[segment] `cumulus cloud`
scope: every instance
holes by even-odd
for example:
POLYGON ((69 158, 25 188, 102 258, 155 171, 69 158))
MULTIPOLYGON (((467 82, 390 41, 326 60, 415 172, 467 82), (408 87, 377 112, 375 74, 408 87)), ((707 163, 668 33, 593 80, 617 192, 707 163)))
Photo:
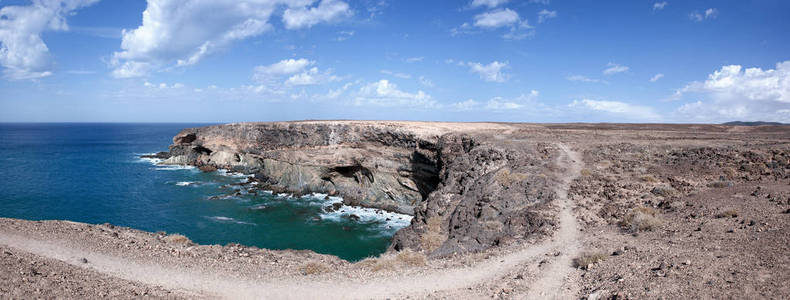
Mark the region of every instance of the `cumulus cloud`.
POLYGON ((659 73, 655 75, 648 80, 651 82, 655 82, 659 80, 664 77, 664 75, 663 73, 659 73))
POLYGON ((473 0, 470 6, 474 8, 477 7, 485 6, 489 8, 493 8, 506 3, 509 1, 507 0, 473 0))
POLYGON ((429 79, 423 76, 420 76, 418 79, 421 85, 428 87, 434 87, 435 85, 432 80, 429 79))
POLYGON ((399 89, 396 84, 392 83, 385 79, 362 86, 356 94, 354 99, 353 104, 358 105, 369 105, 389 107, 404 107, 421 109, 428 108, 437 108, 441 106, 429 95, 420 90, 415 93, 410 93, 399 89))
POLYGON ((65 0, 59 1, 53 0, 51 1, 33 1, 33 4, 26 6, 5 6, 0 9, 0 65, 2 65, 5 78, 13 80, 42 78, 51 75, 52 63, 48 48, 41 37, 41 33, 47 31, 65 31, 69 29, 65 19, 77 9, 88 6, 99 0, 65 0))
POLYGON ((680 98, 691 95, 702 99, 682 105, 677 111, 681 116, 696 120, 706 121, 749 120, 759 120, 789 122, 790 115, 782 112, 790 110, 790 60, 777 63, 775 69, 745 68, 740 65, 732 65, 724 66, 710 74, 706 80, 701 82, 693 82, 678 91, 676 96, 680 98))
POLYGON ((658 2, 654 3, 653 8, 653 10, 663 10, 668 4, 668 2, 664 1, 660 2, 658 2))
POLYGON ((607 67, 603 72, 604 75, 613 75, 619 73, 625 72, 629 70, 629 67, 627 66, 622 65, 611 62, 607 64, 607 67))
POLYGON ((544 110, 548 109, 545 105, 535 102, 540 93, 536 90, 532 90, 527 94, 523 94, 515 98, 494 97, 483 103, 470 99, 460 102, 453 103, 448 106, 450 110, 459 111, 483 110, 494 111, 508 111, 529 108, 533 110, 544 110))
POLYGON ((291 29, 297 29, 306 27, 310 27, 321 22, 332 22, 342 18, 352 15, 352 11, 350 9, 348 4, 344 2, 335 0, 321 0, 317 6, 308 8, 306 7, 291 7, 285 10, 282 17, 286 28, 291 29))
POLYGON ((258 66, 254 68, 252 79, 261 85, 260 89, 266 88, 270 90, 275 90, 290 86, 299 86, 319 84, 338 80, 338 78, 332 74, 331 70, 320 72, 318 68, 313 66, 316 62, 301 58, 299 59, 286 59, 270 65, 258 66))
POLYGON ((497 9, 481 13, 474 16, 472 23, 465 22, 462 25, 451 30, 451 35, 455 36, 461 34, 470 34, 479 32, 481 30, 487 31, 504 28, 509 30, 501 36, 506 39, 517 40, 522 39, 534 34, 534 27, 530 25, 526 18, 521 18, 517 12, 508 8, 497 9))
POLYGON ((510 26, 520 21, 518 13, 510 9, 506 8, 507 9, 503 9, 482 13, 474 16, 474 26, 484 28, 496 28, 506 26, 510 26))
POLYGON ((482 80, 492 82, 503 82, 507 80, 509 76, 506 73, 502 72, 503 69, 508 67, 508 62, 494 61, 486 65, 480 63, 474 62, 469 62, 464 64, 470 68, 470 71, 478 74, 482 80))
POLYGON ((718 15, 718 10, 715 8, 709 8, 707 9, 701 13, 698 11, 690 12, 689 17, 692 21, 699 22, 703 21, 707 19, 715 19, 718 15))
POLYGON ((651 107, 636 105, 617 101, 599 100, 583 99, 581 100, 575 100, 568 106, 575 109, 586 110, 605 113, 613 115, 619 118, 631 119, 641 121, 655 121, 661 119, 660 115, 655 112, 651 107))
POLYGON ((539 12, 538 13, 538 18, 537 23, 542 23, 549 19, 556 18, 557 16, 557 11, 551 11, 544 9, 539 12))
POLYGON ((186 66, 196 64, 206 56, 237 41, 259 35, 271 29, 270 19, 280 6, 286 6, 282 16, 283 24, 289 29, 307 28, 322 22, 331 22, 351 14, 350 8, 345 2, 334 0, 322 0, 314 7, 314 0, 287 1, 283 0, 251 0, 229 1, 196 0, 190 1, 165 0, 148 0, 147 8, 143 13, 142 25, 135 29, 123 31, 121 50, 113 54, 109 64, 113 67, 113 76, 122 78, 142 76, 166 66, 186 66))

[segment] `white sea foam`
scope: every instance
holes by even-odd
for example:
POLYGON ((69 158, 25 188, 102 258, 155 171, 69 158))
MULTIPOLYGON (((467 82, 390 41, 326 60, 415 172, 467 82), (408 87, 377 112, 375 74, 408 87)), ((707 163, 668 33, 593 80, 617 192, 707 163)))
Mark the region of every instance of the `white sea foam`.
POLYGON ((240 221, 230 217, 220 216, 213 216, 209 217, 205 217, 207 218, 217 222, 226 223, 242 224, 247 225, 253 225, 255 226, 256 224, 248 222, 240 221))
POLYGON ((157 167, 153 169, 158 170, 168 171, 183 170, 197 170, 197 168, 193 166, 183 165, 157 165, 157 167))
POLYGON ((195 185, 198 183, 196 182, 187 181, 183 181, 181 182, 177 182, 176 185, 179 186, 186 186, 195 185))
MULTIPOLYGON (((324 220, 335 221, 337 222, 350 219, 352 214, 360 218, 357 222, 373 224, 378 224, 381 230, 387 232, 392 233, 409 225, 413 217, 408 215, 372 208, 368 208, 357 206, 342 205, 340 208, 334 211, 324 211, 319 216, 324 220)), ((340 197, 329 196, 322 194, 315 193, 308 196, 317 200, 324 207, 329 206, 335 203, 342 203, 343 199, 340 197)))
POLYGON ((238 172, 234 172, 224 169, 219 169, 216 171, 218 175, 223 176, 225 176, 237 178, 247 178, 254 177, 254 174, 245 174, 238 172))

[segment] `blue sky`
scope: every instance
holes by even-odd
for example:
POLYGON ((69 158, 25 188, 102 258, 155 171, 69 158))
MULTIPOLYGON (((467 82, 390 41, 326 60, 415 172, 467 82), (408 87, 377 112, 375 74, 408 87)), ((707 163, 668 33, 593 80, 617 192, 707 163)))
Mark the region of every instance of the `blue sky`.
POLYGON ((477 0, 455 1, 329 0, 123 0, 56 0, 22 1, 0 0, 0 121, 52 122, 69 121, 112 122, 223 122, 307 119, 379 119, 461 121, 575 122, 676 122, 687 123, 759 120, 790 122, 790 7, 790 2, 778 0, 746 1, 645 1, 477 0))

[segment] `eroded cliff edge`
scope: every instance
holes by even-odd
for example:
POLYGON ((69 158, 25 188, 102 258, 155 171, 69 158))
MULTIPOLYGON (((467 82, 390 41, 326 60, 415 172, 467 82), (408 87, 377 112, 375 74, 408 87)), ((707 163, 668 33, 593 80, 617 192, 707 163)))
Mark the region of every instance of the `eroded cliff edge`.
POLYGON ((168 152, 159 154, 166 164, 192 165, 207 170, 218 168, 254 174, 260 188, 298 194, 317 192, 342 196, 346 204, 385 209, 415 216, 410 226, 396 233, 390 249, 399 250, 407 248, 425 250, 435 256, 479 250, 551 231, 554 223, 550 204, 554 196, 551 186, 554 150, 552 146, 524 139, 503 141, 497 134, 521 129, 502 124, 473 124, 394 122, 307 122, 240 123, 185 129, 175 136, 168 152))

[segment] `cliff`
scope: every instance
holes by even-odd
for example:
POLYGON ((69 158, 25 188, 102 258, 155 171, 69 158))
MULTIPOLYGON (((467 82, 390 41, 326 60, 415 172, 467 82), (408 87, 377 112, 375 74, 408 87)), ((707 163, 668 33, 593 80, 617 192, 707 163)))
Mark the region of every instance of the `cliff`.
POLYGON ((525 139, 504 141, 497 133, 511 133, 518 128, 502 124, 472 124, 393 122, 350 122, 311 122, 243 123, 185 129, 175 136, 168 152, 159 155, 167 159, 162 163, 194 165, 205 170, 220 168, 256 175, 260 188, 299 194, 318 192, 341 196, 347 204, 384 209, 416 216, 410 226, 400 231, 394 238, 391 248, 397 250, 408 248, 424 250, 437 255, 479 250, 551 230, 553 217, 547 208, 554 196, 551 186, 552 158, 556 151, 549 146, 525 139))

